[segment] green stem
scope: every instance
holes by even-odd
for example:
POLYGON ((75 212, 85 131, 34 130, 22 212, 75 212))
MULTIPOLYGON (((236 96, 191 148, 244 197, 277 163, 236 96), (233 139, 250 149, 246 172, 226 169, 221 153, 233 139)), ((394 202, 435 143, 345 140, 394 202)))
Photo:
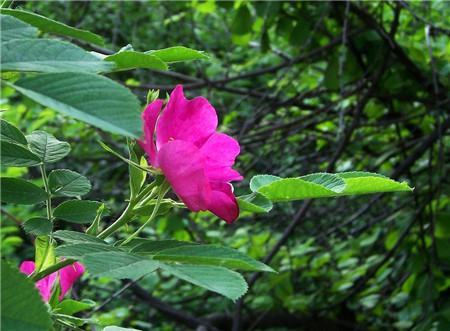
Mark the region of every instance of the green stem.
MULTIPOLYGON (((51 192, 49 186, 48 179, 44 163, 43 162, 40 166, 41 175, 43 180, 45 190, 47 194, 46 205, 47 215, 47 217, 51 222, 53 218, 52 204, 51 206, 51 192)), ((47 256, 51 248, 51 239, 49 236, 48 238, 43 256, 43 257, 40 264, 36 266, 34 273, 36 273, 36 274, 40 272, 42 267, 46 261, 47 260, 47 256)))
MULTIPOLYGON (((130 221, 133 215, 132 214, 133 209, 141 200, 146 198, 148 193, 152 191, 156 184, 157 183, 153 182, 140 192, 135 199, 131 200, 122 214, 116 221, 107 228, 100 233, 97 237, 101 239, 105 239, 116 231, 121 227, 130 221)), ((149 194, 152 195, 152 193, 149 194)))
POLYGON ((46 165, 42 164, 40 165, 40 169, 42 177, 44 184, 45 190, 47 193, 46 207, 47 211, 47 216, 50 221, 52 221, 53 215, 51 203, 51 192, 49 187, 48 178, 46 172, 45 166, 46 165))
POLYGON ((107 228, 97 235, 98 238, 103 239, 107 238, 109 236, 113 233, 118 229, 127 223, 131 219, 132 215, 132 211, 134 207, 136 202, 134 201, 130 201, 126 208, 120 217, 112 224, 107 228))
POLYGON ((156 203, 152 212, 150 216, 146 222, 140 227, 129 237, 123 242, 122 242, 120 246, 127 244, 129 242, 137 236, 156 216, 162 200, 169 189, 170 187, 167 182, 164 181, 159 188, 158 193, 158 197, 156 203))
POLYGON ((73 259, 65 259, 35 274, 30 277, 33 281, 37 281, 61 269, 77 261, 73 259))

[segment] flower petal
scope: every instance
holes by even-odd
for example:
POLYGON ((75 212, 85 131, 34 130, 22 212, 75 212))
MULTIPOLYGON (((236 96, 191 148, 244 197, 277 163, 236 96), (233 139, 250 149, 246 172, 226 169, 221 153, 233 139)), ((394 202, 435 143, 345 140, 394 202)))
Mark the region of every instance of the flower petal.
POLYGON ((235 162, 236 157, 240 152, 240 147, 238 142, 228 135, 221 133, 215 133, 209 137, 209 138, 201 148, 201 149, 206 161, 205 172, 209 180, 214 181, 220 181, 227 182, 237 180, 241 180, 244 178, 236 171, 231 168, 235 162))
POLYGON ((169 101, 162 113, 158 121, 156 129, 157 145, 158 150, 166 143, 172 140, 182 140, 190 142, 200 148, 210 135, 214 133, 218 123, 217 115, 215 110, 205 97, 197 97, 189 101, 184 97, 182 85, 178 85, 171 94, 169 101))
POLYGON ((148 155, 152 166, 157 167, 156 160, 156 151, 154 139, 155 128, 156 124, 161 108, 163 104, 163 100, 157 99, 147 106, 142 115, 144 134, 144 140, 139 140, 139 144, 145 151, 148 155))
POLYGON ((210 196, 210 188, 209 183, 204 172, 204 160, 201 152, 196 146, 189 142, 179 140, 175 140, 164 144, 158 153, 158 163, 164 174, 174 191, 190 210, 195 211, 206 210, 210 196))
POLYGON ((35 262, 33 261, 23 261, 20 266, 19 268, 20 272, 25 274, 29 276, 30 275, 34 272, 35 268, 35 262))
MULTIPOLYGON (((51 296, 53 286, 56 279, 57 274, 56 272, 51 274, 36 282, 35 286, 39 291, 42 298, 45 302, 48 302, 51 296)), ((29 276, 34 272, 35 268, 35 261, 25 261, 21 263, 19 270, 23 273, 29 276)))
POLYGON ((63 300, 62 299, 66 293, 70 290, 73 285, 81 276, 84 273, 85 269, 83 265, 77 262, 76 262, 71 265, 65 267, 60 270, 60 280, 61 292, 59 298, 59 300, 63 300))
POLYGON ((239 215, 239 208, 235 196, 234 196, 231 184, 225 183, 211 183, 211 190, 212 188, 211 198, 210 202, 208 206, 208 210, 224 220, 229 224, 236 220, 239 215))

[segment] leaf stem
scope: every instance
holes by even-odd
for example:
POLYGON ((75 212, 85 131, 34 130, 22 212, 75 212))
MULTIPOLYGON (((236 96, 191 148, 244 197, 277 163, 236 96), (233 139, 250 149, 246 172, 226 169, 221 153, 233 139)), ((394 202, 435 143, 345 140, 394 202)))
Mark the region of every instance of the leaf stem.
POLYGON ((32 281, 37 281, 71 264, 77 261, 73 259, 66 259, 52 265, 45 269, 35 274, 30 277, 32 281))
POLYGON ((46 172, 45 166, 43 163, 40 165, 40 169, 44 185, 45 189, 45 190, 47 193, 46 206, 47 212, 47 216, 50 221, 52 221, 53 217, 53 215, 51 203, 51 192, 49 187, 48 178, 46 172))
POLYGON ((165 195, 170 188, 168 182, 164 181, 161 185, 158 190, 158 197, 156 203, 152 212, 150 216, 144 224, 140 227, 129 237, 124 241, 122 242, 120 246, 126 244, 136 237, 148 224, 149 223, 156 217, 158 210, 165 195))
POLYGON ((121 227, 130 221, 133 215, 132 211, 135 206, 142 200, 146 198, 148 194, 152 195, 152 190, 155 186, 157 182, 153 182, 140 192, 135 199, 130 200, 126 208, 120 217, 112 224, 107 228, 100 233, 97 237, 101 239, 105 239, 116 231, 121 227))

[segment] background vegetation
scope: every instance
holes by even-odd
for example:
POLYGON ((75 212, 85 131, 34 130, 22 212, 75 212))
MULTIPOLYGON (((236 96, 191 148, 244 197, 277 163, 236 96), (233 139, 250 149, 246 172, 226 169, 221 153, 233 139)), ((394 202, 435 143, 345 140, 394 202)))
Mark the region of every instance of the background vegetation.
MULTIPOLYGON (((246 274, 250 287, 248 294, 236 303, 163 274, 153 274, 137 282, 100 279, 79 282, 74 291, 75 298, 94 298, 98 306, 83 316, 97 318, 104 325, 123 325, 145 330, 253 330, 270 328, 274 330, 450 330, 450 241, 449 152, 450 5, 443 1, 423 2, 199 2, 32 2, 16 1, 12 7, 26 9, 105 36, 109 42, 104 49, 82 45, 96 52, 110 54, 129 44, 139 51, 182 45, 206 51, 211 60, 174 64, 168 72, 141 70, 111 74, 112 78, 132 88, 144 104, 148 88, 170 92, 176 84, 184 84, 188 96, 205 95, 218 110, 222 129, 240 140, 242 151, 237 166, 247 179, 256 174, 265 173, 289 177, 313 172, 354 170, 375 171, 397 179, 407 180, 415 189, 413 194, 390 194, 362 197, 319 200, 279 205, 269 214, 243 215, 231 226, 208 214, 190 214, 183 210, 157 220, 144 234, 150 238, 168 238, 229 245, 269 264, 278 274, 246 274)), ((2 116, 27 132, 42 128, 71 143, 73 153, 54 167, 68 167, 88 177, 94 185, 88 199, 95 200, 109 198, 110 219, 114 220, 124 207, 120 202, 127 198, 127 166, 99 146, 98 138, 126 154, 126 141, 44 108, 4 86, 2 93, 2 116)), ((17 261, 33 258, 33 245, 21 227, 22 222, 41 212, 31 208, 2 206, 2 255, 17 261)), ((39 177, 25 168, 9 168, 2 173, 8 176, 39 177)), ((238 193, 249 184, 245 181, 235 186, 238 193)))

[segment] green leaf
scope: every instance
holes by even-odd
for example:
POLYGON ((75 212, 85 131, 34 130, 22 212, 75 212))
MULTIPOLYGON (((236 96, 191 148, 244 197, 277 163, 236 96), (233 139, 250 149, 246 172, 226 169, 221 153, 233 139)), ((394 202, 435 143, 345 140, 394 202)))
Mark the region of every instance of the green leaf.
POLYGON ((32 281, 7 263, 3 261, 1 263, 1 329, 5 331, 11 330, 18 331, 45 331, 52 330, 52 322, 47 309, 32 281))
POLYGON ((119 279, 136 279, 156 270, 159 266, 159 263, 139 256, 123 252, 110 251, 112 252, 102 252, 85 255, 82 260, 87 269, 92 276, 103 277, 109 277, 119 279))
MULTIPOLYGON (((131 197, 135 197, 140 191, 145 181, 147 174, 147 172, 137 168, 129 163, 129 173, 130 189, 130 193, 131 197)), ((130 161, 140 165, 146 166, 147 164, 145 158, 142 156, 139 158, 135 150, 136 143, 128 141, 128 146, 130 161)))
POLYGON ((56 253, 58 256, 79 259, 86 255, 96 253, 114 251, 119 251, 118 249, 112 246, 108 245, 104 243, 82 243, 78 242, 80 243, 76 243, 58 246, 56 249, 56 253))
POLYGON ((42 217, 35 217, 30 219, 29 219, 23 223, 23 227, 26 232, 37 236, 46 235, 50 234, 52 230, 53 226, 52 222, 46 218, 42 217))
POLYGON ((98 208, 96 216, 94 219, 94 220, 87 230, 86 231, 87 234, 92 235, 96 235, 99 233, 100 221, 102 217, 103 213, 104 213, 107 211, 106 207, 104 203, 103 202, 99 208, 98 208))
POLYGON ((163 61, 167 63, 173 63, 178 62, 195 60, 202 59, 210 59, 204 52, 195 50, 182 46, 173 46, 175 47, 164 48, 166 49, 152 50, 145 53, 150 54, 156 56, 163 61))
POLYGON ((22 179, 16 178, 9 178, 5 177, 1 179, 0 187, 1 187, 1 202, 20 204, 29 205, 38 203, 46 200, 48 195, 45 191, 32 183, 22 179))
POLYGON ((343 180, 334 175, 328 174, 314 174, 315 176, 310 175, 296 178, 277 179, 273 176, 264 176, 263 178, 253 177, 251 181, 250 187, 257 188, 258 192, 263 194, 269 199, 273 201, 291 201, 305 199, 324 197, 330 197, 337 196, 342 190, 345 184, 343 180), (255 179, 255 183, 251 184, 255 179))
POLYGON ((67 42, 49 39, 16 39, 2 44, 1 71, 8 71, 35 72, 90 72, 94 73, 111 70, 112 65, 103 61, 97 57, 79 47, 67 42))
POLYGON ((141 134, 140 104, 137 99, 130 91, 114 81, 101 76, 85 73, 48 73, 22 79, 10 85, 23 94, 37 102, 71 117, 81 120, 104 130, 132 137, 139 138, 141 134))
POLYGON ((280 178, 275 176, 265 175, 259 175, 252 178, 250 185, 251 189, 262 194, 272 201, 290 201, 315 198, 328 197, 333 197, 374 193, 412 191, 406 182, 400 183, 381 175, 364 172, 349 172, 336 174, 318 173, 295 178, 280 178))
POLYGON ((412 188, 408 186, 408 183, 404 182, 398 182, 391 179, 387 177, 375 173, 361 172, 348 172, 344 173, 337 173, 338 176, 344 179, 346 186, 345 190, 342 195, 346 195, 367 194, 372 193, 395 192, 411 192, 412 188))
POLYGON ((259 271, 274 272, 274 270, 268 266, 238 251, 231 248, 213 245, 189 245, 187 246, 181 246, 160 251, 153 256, 153 259, 168 262, 172 262, 190 264, 222 266, 228 268, 245 270, 250 271, 259 271))
POLYGON ((1 125, 0 130, 0 139, 7 142, 17 144, 27 145, 27 141, 25 137, 21 131, 13 125, 6 121, 2 119, 0 121, 1 125))
POLYGON ((38 31, 35 27, 27 24, 20 20, 10 16, 4 15, 0 15, 0 30, 1 32, 0 37, 2 42, 8 41, 10 40, 17 39, 32 38, 37 37, 38 31))
POLYGON ((105 77, 86 73, 50 73, 22 79, 13 84, 9 83, 15 89, 37 102, 62 113, 111 132, 137 138, 141 136, 141 123, 139 110, 140 106, 138 100, 130 91, 119 84, 105 77))
POLYGON ((1 9, 0 13, 13 16, 40 29, 41 31, 55 34, 70 37, 88 42, 96 45, 103 46, 104 44, 103 38, 91 32, 71 27, 63 23, 59 22, 53 20, 35 13, 20 10, 6 9, 1 9))
POLYGON ((253 177, 252 178, 250 182, 250 188, 252 192, 256 192, 260 187, 267 185, 277 180, 283 179, 281 177, 270 175, 257 175, 253 177))
POLYGON ((94 301, 85 299, 78 301, 70 299, 65 299, 56 306, 53 311, 59 314, 72 315, 82 311, 88 310, 96 306, 96 304, 94 301))
POLYGON ((90 243, 105 244, 106 246, 106 242, 101 239, 95 237, 81 232, 66 230, 60 230, 53 233, 53 237, 57 239, 61 240, 67 243, 90 243))
POLYGON ((232 300, 236 300, 246 293, 248 287, 243 277, 239 273, 222 267, 212 266, 184 265, 173 265, 161 264, 161 269, 168 271, 174 276, 206 289, 220 294, 232 300))
POLYGON ((39 165, 41 161, 39 157, 30 151, 24 146, 2 140, 0 143, 1 148, 0 149, 1 154, 0 159, 2 165, 6 166, 23 167, 27 167, 39 165))
POLYGON ((43 163, 50 163, 55 162, 65 157, 70 151, 70 146, 67 142, 63 142, 58 140, 52 135, 46 132, 42 131, 35 131, 26 136, 29 146, 30 150, 34 153, 39 156, 43 163))
POLYGON ((138 68, 143 68, 155 70, 167 70, 168 68, 167 64, 158 57, 154 55, 130 50, 122 51, 115 54, 105 57, 104 60, 116 63, 115 64, 115 70, 128 70, 138 68))
POLYGON ((54 217, 60 219, 70 222, 74 223, 83 224, 87 224, 92 222, 96 216, 98 207, 100 207, 101 203, 96 201, 78 200, 69 200, 71 201, 66 201, 61 204, 54 209, 54 217))
POLYGON ((172 240, 162 240, 158 241, 141 238, 137 238, 132 240, 126 247, 132 247, 130 252, 137 253, 148 254, 152 255, 164 250, 178 247, 182 246, 185 247, 189 245, 198 245, 195 243, 182 241, 172 240))
POLYGON ((91 184, 89 180, 85 177, 78 173, 70 170, 64 169, 60 169, 51 171, 48 178, 50 189, 52 193, 57 196, 67 196, 69 197, 82 196, 88 193, 91 189, 91 184))
POLYGON ((55 250, 55 242, 51 240, 49 236, 38 236, 34 242, 35 248, 35 257, 36 273, 47 268, 52 265, 56 263, 55 250))
POLYGON ((237 197, 238 206, 241 211, 247 211, 255 213, 267 213, 274 207, 271 201, 263 195, 254 191, 253 193, 246 195, 237 197))

